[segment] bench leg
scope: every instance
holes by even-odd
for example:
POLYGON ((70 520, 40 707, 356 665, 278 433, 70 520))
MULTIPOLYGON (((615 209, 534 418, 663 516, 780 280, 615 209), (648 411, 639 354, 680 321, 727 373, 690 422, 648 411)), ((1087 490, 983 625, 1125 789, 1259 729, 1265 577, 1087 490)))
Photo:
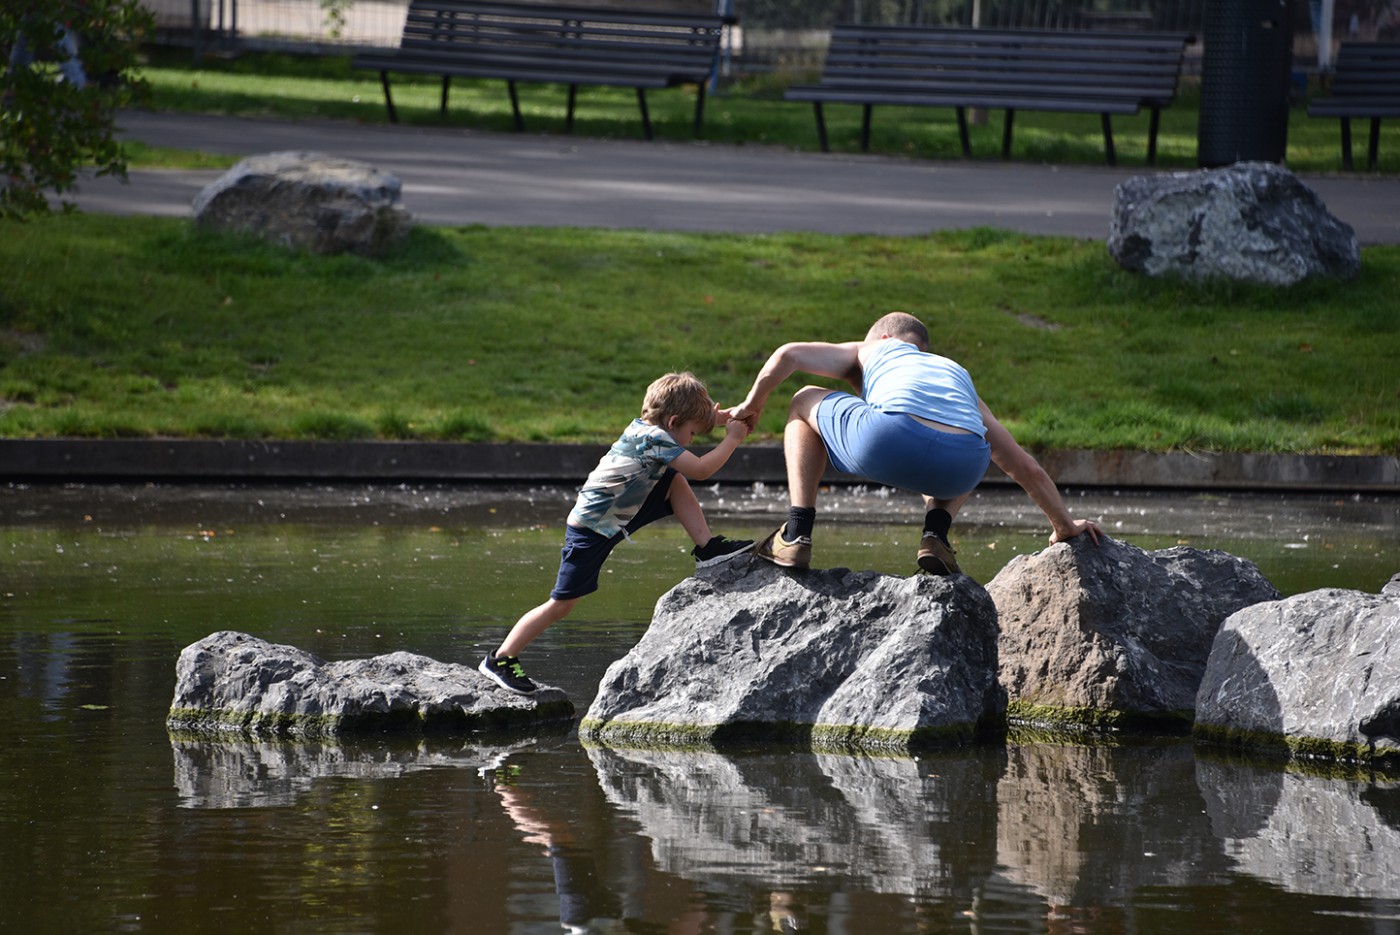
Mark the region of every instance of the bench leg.
POLYGON ((693 137, 697 139, 701 138, 702 132, 702 126, 703 112, 706 96, 706 84, 702 83, 698 85, 693 131, 693 137))
POLYGON ((443 75, 440 103, 440 117, 446 118, 448 109, 448 105, 450 81, 450 76, 443 75))
POLYGON ((1376 167, 1378 156, 1378 152, 1381 118, 1372 116, 1371 120, 1368 144, 1368 160, 1367 165, 1368 171, 1373 171, 1376 167))
POLYGON ((520 110, 516 85, 513 80, 507 80, 508 93, 512 109, 515 125, 515 129, 519 132, 524 130, 524 125, 522 116, 520 110))
POLYGON ((862 152, 868 152, 869 148, 871 119, 873 107, 869 104, 865 104, 863 108, 862 126, 861 133, 861 148, 862 152))
POLYGON ((966 108, 960 106, 955 108, 958 130, 963 155, 966 159, 971 157, 970 140, 967 117, 966 112, 966 108))
POLYGON ((1340 118, 1341 130, 1341 144, 1343 169, 1350 172, 1353 168, 1352 147, 1350 119, 1347 117, 1340 118))
POLYGON ((575 109, 577 85, 570 84, 568 88, 566 118, 566 133, 573 133, 575 109))
POLYGON ((1108 165, 1112 166, 1116 165, 1116 154, 1114 148, 1111 123, 1111 116, 1107 113, 1102 113, 1101 118, 1105 147, 1106 159, 1108 165))
POLYGON ((819 101, 814 101, 813 103, 817 130, 821 152, 829 152, 829 144, 823 110, 823 104, 819 101))
POLYGON ((646 102, 645 89, 639 87, 637 90, 637 96, 645 138, 648 140, 653 140, 653 133, 646 102))
POLYGON ((398 123, 397 113, 392 100, 390 89, 390 84, 387 71, 381 71, 380 75, 382 87, 384 92, 388 116, 391 123, 398 123))
POLYGON ((1002 156, 1005 159, 1009 158, 1011 154, 1012 139, 1015 110, 1011 108, 1006 109, 1003 135, 1002 156))
POLYGON ((1157 146, 1157 142, 1160 120, 1160 108, 1153 106, 1151 110, 1147 156, 1147 161, 1149 165, 1155 165, 1157 146))

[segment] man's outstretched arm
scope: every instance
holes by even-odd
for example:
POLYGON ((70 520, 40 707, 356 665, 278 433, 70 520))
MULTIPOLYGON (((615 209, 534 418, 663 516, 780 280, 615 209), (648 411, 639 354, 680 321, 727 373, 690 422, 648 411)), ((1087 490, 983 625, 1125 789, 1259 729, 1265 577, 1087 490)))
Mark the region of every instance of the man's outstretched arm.
POLYGON ((1019 445, 1009 431, 997 420, 984 403, 979 400, 979 406, 987 431, 986 438, 991 448, 991 460, 1027 493, 1050 521, 1053 531, 1050 540, 1052 544, 1070 539, 1087 532, 1095 544, 1099 542, 1102 532, 1096 521, 1076 519, 1070 515, 1054 481, 1039 463, 1019 445))
POLYGON ((795 373, 802 372, 817 376, 846 380, 859 391, 861 373, 858 353, 862 342, 836 344, 821 342, 796 342, 783 345, 773 352, 760 370, 745 400, 731 411, 734 416, 755 425, 772 392, 785 380, 795 373))

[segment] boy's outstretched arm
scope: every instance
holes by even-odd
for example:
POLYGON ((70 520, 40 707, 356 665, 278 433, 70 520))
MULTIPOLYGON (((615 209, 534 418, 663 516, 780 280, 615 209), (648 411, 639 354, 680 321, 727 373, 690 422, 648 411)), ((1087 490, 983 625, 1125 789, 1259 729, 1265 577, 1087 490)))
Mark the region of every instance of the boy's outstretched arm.
MULTIPOLYGON (((723 466, 749 432, 749 425, 742 420, 729 417, 725 423, 726 435, 713 449, 703 455, 698 455, 688 450, 683 452, 671 462, 671 466, 680 474, 690 480, 702 481, 709 478, 723 466)), ((729 413, 725 410, 716 410, 720 417, 728 417, 729 413)))

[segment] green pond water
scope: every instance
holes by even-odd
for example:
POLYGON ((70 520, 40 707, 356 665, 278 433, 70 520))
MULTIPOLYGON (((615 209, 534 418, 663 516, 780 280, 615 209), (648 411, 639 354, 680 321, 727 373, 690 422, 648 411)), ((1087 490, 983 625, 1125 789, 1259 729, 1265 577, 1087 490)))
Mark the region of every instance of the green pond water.
MULTIPOLYGON (((731 754, 584 749, 570 728, 492 745, 475 739, 330 743, 206 742, 171 736, 164 728, 179 650, 215 630, 236 629, 335 659, 406 650, 471 665, 552 585, 569 489, 416 486, 0 485, 0 932, 897 933, 1400 932, 1400 782, 1391 777, 1339 779, 1213 754, 1179 738, 1076 744, 1017 740, 915 758, 848 757, 773 750, 731 754)), ((1327 586, 1377 591, 1400 569, 1400 501, 1393 498, 1070 491, 1074 512, 1100 519, 1111 535, 1150 550, 1183 543, 1249 557, 1285 595, 1327 586)), ((604 670, 639 639, 658 597, 692 571, 688 542, 675 524, 658 524, 617 550, 598 593, 529 650, 530 671, 587 708, 604 670)), ((854 488, 823 498, 816 563, 905 574, 913 571, 918 506, 906 496, 854 488)), ((1044 521, 1016 490, 986 489, 968 505, 954 533, 964 570, 985 584, 1015 555, 1044 547, 1044 521)), ((757 539, 784 511, 782 490, 744 487, 702 491, 715 531, 757 539)))

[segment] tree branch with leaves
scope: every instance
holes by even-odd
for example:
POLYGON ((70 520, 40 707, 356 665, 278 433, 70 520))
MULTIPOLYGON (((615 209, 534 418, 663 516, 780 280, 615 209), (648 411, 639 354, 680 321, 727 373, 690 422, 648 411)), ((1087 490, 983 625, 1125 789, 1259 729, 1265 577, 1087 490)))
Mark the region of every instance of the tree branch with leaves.
POLYGON ((6 0, 0 7, 0 148, 0 219, 18 219, 50 211, 50 196, 76 191, 80 172, 126 177, 125 156, 114 135, 117 111, 145 98, 146 86, 133 72, 139 61, 140 42, 151 27, 151 14, 136 0, 6 0))

